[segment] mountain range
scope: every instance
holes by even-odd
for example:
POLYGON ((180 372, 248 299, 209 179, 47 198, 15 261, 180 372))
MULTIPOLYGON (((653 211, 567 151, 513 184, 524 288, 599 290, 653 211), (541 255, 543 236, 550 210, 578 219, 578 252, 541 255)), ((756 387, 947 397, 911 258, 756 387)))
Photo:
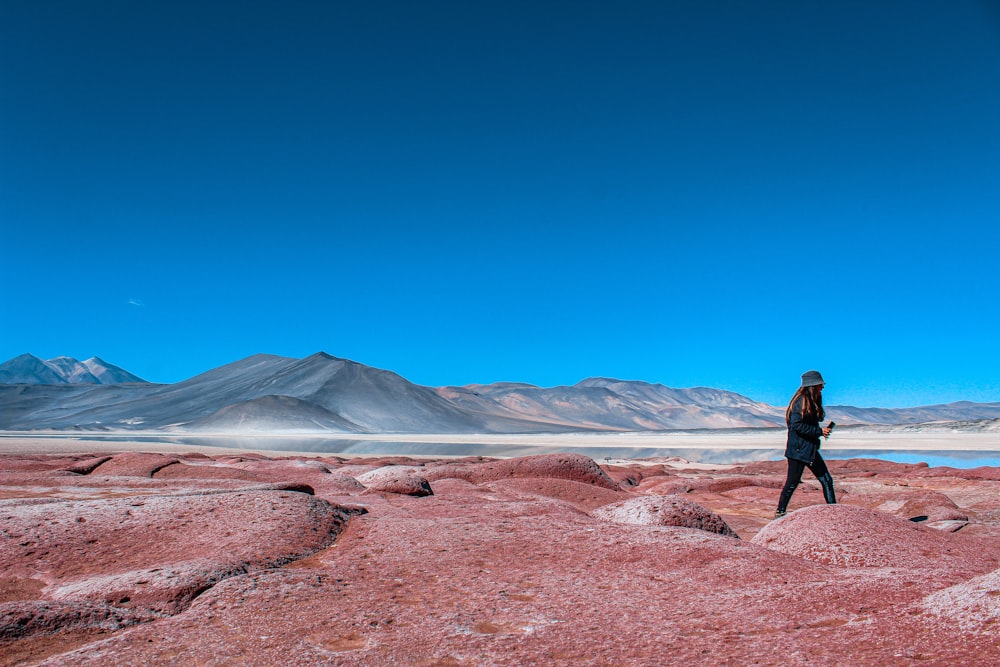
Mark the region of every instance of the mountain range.
MULTIPOLYGON (((733 392, 703 387, 680 389, 644 382, 591 377, 571 386, 545 388, 519 382, 434 388, 413 384, 397 374, 320 352, 302 359, 260 354, 219 367, 176 384, 153 384, 95 357, 82 363, 66 356, 46 361, 25 354, 0 365, 0 430, 160 430, 196 433, 241 433, 304 432, 335 433, 511 433, 784 427, 784 408, 761 403, 733 392)), ((994 420, 1000 418, 1000 403, 959 403, 903 409, 828 406, 828 416, 842 424, 911 424, 938 421, 994 420)))
POLYGON ((43 360, 30 354, 24 354, 0 364, 0 384, 103 384, 144 383, 145 380, 99 358, 95 357, 82 361, 66 356, 62 356, 47 360, 43 360))

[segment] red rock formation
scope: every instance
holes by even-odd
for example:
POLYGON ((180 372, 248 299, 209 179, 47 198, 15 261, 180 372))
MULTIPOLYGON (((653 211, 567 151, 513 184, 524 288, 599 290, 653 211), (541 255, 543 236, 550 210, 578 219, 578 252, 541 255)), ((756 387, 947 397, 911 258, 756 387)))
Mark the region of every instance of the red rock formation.
POLYGON ((692 664, 995 665, 1000 619, 1000 478, 988 469, 965 471, 860 460, 830 463, 844 504, 827 507, 814 480, 805 479, 786 518, 771 522, 783 473, 783 462, 751 464, 726 470, 678 469, 678 461, 606 467, 578 454, 504 459, 445 460, 167 456, 95 453, 76 457, 0 456, 0 664, 115 665, 243 664, 250 665, 628 665, 637 667, 692 664), (422 479, 434 492, 423 496, 375 489, 379 484, 422 479), (728 525, 742 540, 714 533, 728 525), (908 521, 914 511, 929 516, 925 522, 908 521))
POLYGON ((366 487, 366 493, 373 492, 392 493, 419 497, 434 494, 428 481, 416 473, 420 468, 408 466, 386 466, 361 474, 356 478, 359 483, 366 487))
POLYGON ((698 504, 677 496, 652 496, 633 498, 599 508, 591 512, 591 516, 619 524, 673 526, 693 528, 731 537, 738 537, 734 531, 717 515, 698 504))
POLYGON ((459 478, 478 483, 508 478, 553 478, 566 479, 616 490, 620 486, 591 458, 577 454, 549 454, 485 462, 445 464, 437 466, 423 474, 430 481, 447 477, 459 478))
POLYGON ((953 538, 945 533, 884 513, 852 505, 814 505, 792 513, 767 525, 753 537, 752 542, 772 550, 831 565, 855 567, 890 567, 931 573, 937 570, 964 573, 967 565, 972 571, 981 570, 984 563, 988 566, 998 554, 980 554, 978 543, 953 538))
POLYGON ((153 453, 134 453, 128 452, 111 457, 93 469, 90 474, 96 474, 104 476, 131 476, 152 477, 154 473, 179 461, 179 457, 153 453))

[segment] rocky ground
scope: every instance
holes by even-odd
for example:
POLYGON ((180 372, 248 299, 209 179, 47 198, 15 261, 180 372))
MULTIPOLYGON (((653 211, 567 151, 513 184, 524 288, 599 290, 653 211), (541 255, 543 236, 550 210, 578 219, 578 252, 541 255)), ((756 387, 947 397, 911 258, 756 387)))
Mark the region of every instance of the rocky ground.
POLYGON ((597 462, 579 454, 557 454, 511 459, 362 459, 135 453, 68 455, 10 454, 0 457, 0 665, 378 665, 446 666, 579 665, 996 665, 1000 656, 1000 468, 957 470, 862 459, 830 462, 842 504, 828 507, 809 472, 786 517, 771 521, 785 466, 782 461, 707 469, 678 460, 597 462))

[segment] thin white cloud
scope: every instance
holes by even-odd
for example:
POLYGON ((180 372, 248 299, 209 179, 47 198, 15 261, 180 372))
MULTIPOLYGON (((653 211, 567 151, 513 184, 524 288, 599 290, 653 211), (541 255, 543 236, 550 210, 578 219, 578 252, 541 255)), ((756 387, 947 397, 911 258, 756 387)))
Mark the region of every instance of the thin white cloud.
POLYGON ((128 304, 134 306, 140 307, 144 307, 145 303, 141 299, 135 298, 128 298, 128 304))

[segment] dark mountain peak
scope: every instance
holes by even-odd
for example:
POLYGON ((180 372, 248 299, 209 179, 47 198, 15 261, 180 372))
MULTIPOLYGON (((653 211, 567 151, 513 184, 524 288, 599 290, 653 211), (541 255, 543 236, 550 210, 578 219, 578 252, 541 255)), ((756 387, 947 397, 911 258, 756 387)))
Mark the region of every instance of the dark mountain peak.
POLYGON ((371 366, 349 359, 335 356, 322 351, 313 354, 298 361, 297 367, 306 368, 325 369, 330 368, 339 373, 344 372, 361 375, 371 376, 384 375, 402 378, 398 374, 392 371, 371 366))
POLYGON ((145 380, 99 358, 93 357, 83 362, 68 356, 59 356, 47 360, 43 360, 30 354, 23 354, 0 365, 0 384, 58 384, 85 385, 139 383, 145 383, 145 380))
POLYGON ((574 386, 583 387, 609 387, 622 385, 626 385, 650 387, 659 387, 666 388, 666 386, 658 383, 652 383, 644 381, 634 380, 625 380, 602 377, 591 377, 580 381, 574 386))
POLYGON ((38 357, 29 353, 25 353, 17 356, 9 360, 1 365, 5 366, 9 364, 19 363, 19 364, 36 362, 37 363, 44 363, 44 361, 38 357))
POLYGON ((923 407, 942 408, 966 408, 984 405, 996 407, 1000 407, 1000 402, 991 402, 981 403, 965 400, 957 401, 942 404, 937 404, 923 407))
POLYGON ((590 377, 584 379, 577 383, 577 386, 598 386, 617 383, 622 382, 616 379, 603 377, 590 377))
POLYGON ((18 356, 0 365, 0 384, 66 384, 67 382, 58 371, 43 360, 31 354, 26 353, 18 356))
POLYGON ((491 390, 502 390, 537 389, 539 386, 530 383, 508 382, 497 382, 490 384, 474 384, 466 385, 460 388, 474 391, 491 390))
POLYGON ((310 369, 319 372, 325 372, 329 369, 334 369, 338 370, 348 367, 370 368, 348 359, 337 357, 326 352, 321 351, 294 361, 292 366, 299 369, 310 369))
POLYGON ((238 364, 252 364, 264 362, 272 362, 277 360, 292 361, 294 358, 265 353, 257 353, 218 368, 224 368, 228 366, 234 366, 238 364))

